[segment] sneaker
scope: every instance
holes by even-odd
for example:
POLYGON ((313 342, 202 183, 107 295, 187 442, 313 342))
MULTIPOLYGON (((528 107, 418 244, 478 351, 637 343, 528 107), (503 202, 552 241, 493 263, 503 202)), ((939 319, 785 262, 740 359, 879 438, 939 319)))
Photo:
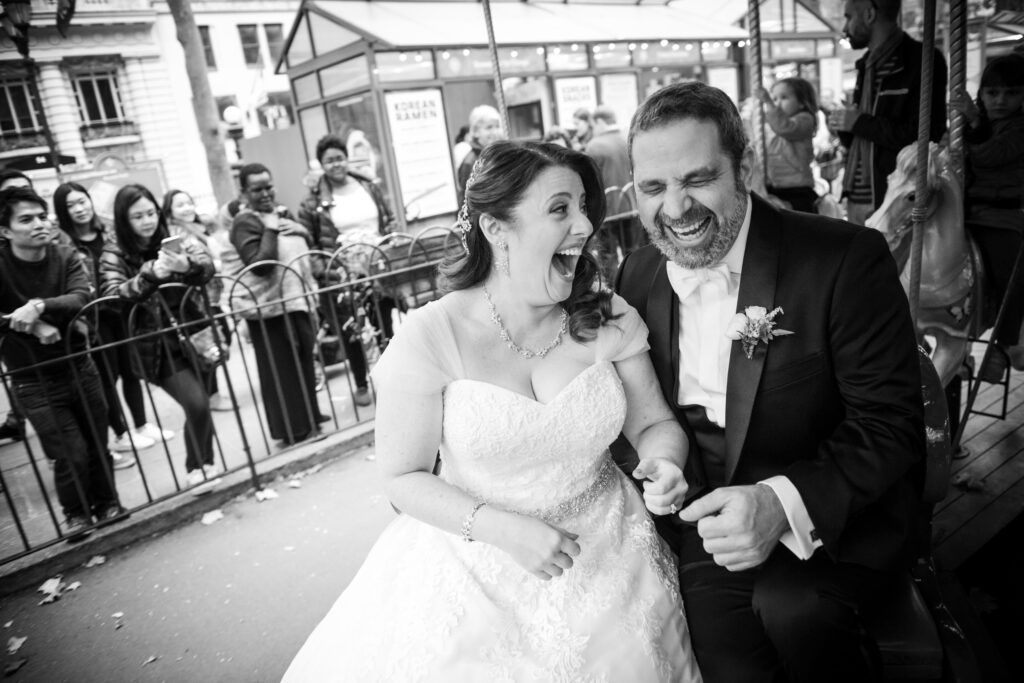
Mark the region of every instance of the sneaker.
POLYGON ((7 439, 15 441, 19 441, 24 439, 24 427, 22 423, 16 419, 9 418, 0 425, 0 440, 7 439))
POLYGON ((130 455, 122 455, 116 452, 112 452, 111 455, 113 462, 113 468, 116 470, 132 468, 136 463, 135 458, 130 455))
POLYGON ((115 502, 102 507, 95 515, 97 522, 97 526, 104 526, 120 520, 125 519, 130 516, 128 511, 120 504, 115 502))
POLYGON ((367 407, 371 405, 372 401, 369 391, 367 387, 357 387, 357 388, 354 394, 354 401, 356 405, 367 407))
POLYGON ((170 430, 162 430, 152 423, 147 423, 133 431, 136 437, 141 436, 145 437, 153 441, 170 441, 176 434, 170 430))
POLYGON ((202 471, 205 475, 206 479, 209 480, 215 479, 221 475, 222 471, 216 464, 209 464, 202 467, 202 471))
POLYGON ((210 411, 230 411, 234 409, 234 405, 228 396, 225 396, 218 393, 214 393, 209 398, 210 411))
POLYGON ((77 542, 83 539, 91 533, 92 519, 82 513, 77 515, 71 515, 67 517, 65 524, 66 529, 64 535, 66 542, 71 543, 77 542))
POLYGON ((133 443, 134 445, 134 450, 143 450, 151 447, 155 445, 155 441, 142 435, 134 434, 130 437, 128 433, 126 432, 112 441, 108 445, 109 450, 115 454, 133 451, 133 443))
POLYGON ((204 469, 197 469, 189 472, 186 477, 186 484, 192 494, 198 496, 211 492, 219 482, 219 479, 208 479, 209 475, 204 476, 204 469))

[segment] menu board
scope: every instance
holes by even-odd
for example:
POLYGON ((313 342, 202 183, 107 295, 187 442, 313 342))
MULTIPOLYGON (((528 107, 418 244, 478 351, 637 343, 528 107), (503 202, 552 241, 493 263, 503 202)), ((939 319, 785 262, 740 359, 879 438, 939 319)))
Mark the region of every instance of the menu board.
POLYGON ((403 204, 408 215, 423 218, 457 211, 456 192, 441 93, 439 89, 418 90, 389 92, 385 94, 385 103, 403 204))

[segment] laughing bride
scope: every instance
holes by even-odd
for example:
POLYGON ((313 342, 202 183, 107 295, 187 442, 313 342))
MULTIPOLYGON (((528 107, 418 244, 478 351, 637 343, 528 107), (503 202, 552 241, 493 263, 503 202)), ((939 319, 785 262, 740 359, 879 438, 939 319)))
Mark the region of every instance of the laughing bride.
POLYGON ((647 328, 621 298, 593 287, 598 272, 585 244, 604 215, 604 197, 596 169, 584 155, 546 144, 498 142, 485 149, 475 165, 457 225, 467 252, 443 267, 451 293, 410 314, 373 373, 377 390, 376 447, 390 499, 403 513, 383 532, 361 569, 292 662, 284 681, 687 681, 700 681, 682 608, 673 559, 660 543, 649 514, 675 513, 684 499, 685 436, 662 399, 647 352, 647 328), (642 458, 634 476, 644 478, 644 494, 612 463, 607 447, 622 431, 642 458), (440 451, 440 475, 432 474, 440 451))

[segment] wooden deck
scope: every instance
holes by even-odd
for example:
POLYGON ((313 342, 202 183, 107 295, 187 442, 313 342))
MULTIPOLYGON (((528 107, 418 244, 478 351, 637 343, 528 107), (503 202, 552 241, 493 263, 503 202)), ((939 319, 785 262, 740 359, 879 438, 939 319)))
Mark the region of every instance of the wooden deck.
MULTIPOLYGON (((1006 418, 1000 419, 973 414, 968 419, 962 442, 968 452, 966 456, 953 462, 950 488, 946 498, 936 506, 933 522, 935 558, 941 570, 954 571, 1010 522, 1024 511, 1024 373, 1011 371, 1006 418)), ((975 404, 975 410, 998 414, 1002 411, 1003 386, 983 383, 975 404)), ((976 359, 980 360, 981 344, 975 346, 976 359)), ((968 385, 964 382, 963 401, 967 399, 968 385)))

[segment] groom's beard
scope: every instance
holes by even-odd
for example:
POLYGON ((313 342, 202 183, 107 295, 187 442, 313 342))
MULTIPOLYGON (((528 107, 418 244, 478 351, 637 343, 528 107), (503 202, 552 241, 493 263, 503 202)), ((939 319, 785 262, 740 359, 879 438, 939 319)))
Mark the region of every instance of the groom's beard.
POLYGON ((732 206, 722 222, 707 207, 697 204, 676 221, 666 218, 659 210, 654 219, 655 229, 647 231, 652 242, 668 258, 682 268, 693 269, 712 266, 720 262, 729 251, 740 231, 745 217, 749 193, 742 183, 737 183, 732 206), (667 235, 669 228, 693 224, 710 217, 711 223, 709 229, 712 238, 697 248, 682 248, 667 235))

